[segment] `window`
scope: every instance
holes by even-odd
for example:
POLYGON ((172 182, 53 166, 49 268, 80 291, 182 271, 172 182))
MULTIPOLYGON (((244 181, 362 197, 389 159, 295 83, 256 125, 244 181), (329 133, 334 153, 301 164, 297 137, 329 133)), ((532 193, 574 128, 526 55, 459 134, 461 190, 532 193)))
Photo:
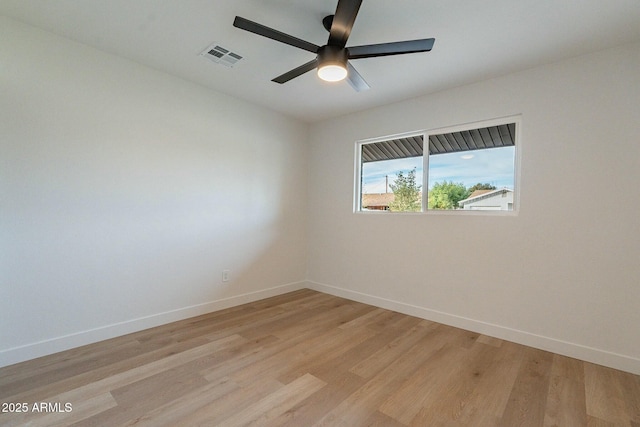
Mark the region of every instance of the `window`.
POLYGON ((516 143, 519 124, 518 117, 449 128, 357 142, 356 211, 420 212, 433 211, 512 211, 517 207, 516 170, 516 143))

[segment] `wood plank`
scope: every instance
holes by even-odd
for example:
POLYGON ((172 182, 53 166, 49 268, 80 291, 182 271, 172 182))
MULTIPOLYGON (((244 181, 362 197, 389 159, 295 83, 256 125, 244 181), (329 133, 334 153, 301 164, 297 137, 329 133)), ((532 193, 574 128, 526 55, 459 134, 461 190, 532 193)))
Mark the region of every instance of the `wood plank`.
POLYGON ((245 387, 237 387, 230 392, 218 398, 217 396, 207 401, 204 405, 180 418, 178 423, 168 424, 174 426, 178 425, 191 426, 213 426, 224 425, 221 421, 231 417, 240 412, 244 411, 253 404, 282 389, 284 385, 274 380, 268 379, 269 380, 258 381, 245 387))
POLYGON ((616 372, 622 387, 626 408, 626 413, 630 414, 631 424, 635 426, 633 427, 640 426, 640 378, 631 376, 617 370, 616 372))
POLYGON ((549 391, 547 401, 544 426, 556 426, 587 425, 585 392, 583 366, 582 362, 566 357, 554 354, 549 391))
POLYGON ((545 409, 548 392, 553 354, 542 350, 530 349, 525 355, 523 362, 500 423, 501 426, 539 426, 544 423, 545 409))
POLYGON ((216 381, 223 377, 229 376, 233 373, 265 358, 269 354, 273 354, 282 346, 282 342, 273 336, 268 336, 263 338, 249 342, 234 349, 234 353, 229 355, 230 357, 222 363, 216 363, 202 368, 199 373, 209 381, 216 381))
POLYGON ((371 338, 380 336, 380 334, 376 335, 373 331, 367 329, 355 331, 345 331, 340 335, 325 340, 312 351, 308 352, 306 357, 295 362, 290 363, 282 374, 277 378, 285 384, 300 376, 308 372, 313 372, 321 369, 329 363, 335 370, 339 359, 346 353, 363 342, 367 341, 371 338))
POLYGON ((619 426, 615 424, 592 416, 588 416, 587 423, 587 427, 619 427, 619 426))
POLYGON ((504 340, 484 335, 480 335, 477 340, 478 342, 500 348, 504 340))
POLYGON ((0 399, 10 390, 15 393, 23 390, 30 389, 72 376, 96 369, 133 356, 138 352, 142 351, 140 343, 136 340, 132 339, 113 339, 75 349, 70 358, 68 352, 63 352, 30 361, 29 366, 29 372, 26 376, 22 363, 3 368, 2 389, 0 389, 0 399))
POLYGON ((254 425, 261 426, 285 412, 289 409, 316 392, 327 384, 308 373, 287 385, 252 404, 227 419, 221 420, 224 425, 229 427, 254 425))
POLYGON ((161 407, 196 389, 202 388, 207 385, 206 380, 195 373, 185 376, 170 370, 117 389, 111 392, 117 402, 117 406, 96 414, 83 421, 88 425, 94 425, 103 427, 120 426, 132 419, 140 417, 150 411, 161 407))
POLYGON ((306 399, 301 401, 279 416, 265 424, 265 426, 282 427, 294 427, 307 426, 311 425, 338 406, 339 404, 363 385, 365 380, 355 375, 345 372, 335 370, 333 376, 327 375, 322 379, 327 385, 306 399))
POLYGON ((593 364, 584 362, 584 366, 586 401, 586 410, 588 415, 603 421, 610 422, 616 425, 630 425, 630 420, 634 417, 627 414, 627 406, 625 397, 623 387, 619 380, 618 371, 593 364))
MULTIPOLYGON (((206 340, 195 339, 188 342, 170 345, 160 349, 155 349, 128 359, 79 375, 71 375, 59 381, 54 381, 43 386, 36 386, 31 390, 22 391, 18 390, 10 397, 15 401, 45 401, 55 396, 61 396, 66 399, 73 399, 77 396, 84 398, 109 390, 115 384, 126 378, 139 378, 144 375, 149 375, 188 361, 222 349, 239 341, 246 341, 237 335, 214 342, 206 340)), ((74 350, 66 351, 67 357, 73 358, 74 350)), ((29 371, 27 362, 26 367, 25 372, 29 371)), ((13 391, 11 387, 7 387, 8 391, 13 391)), ((2 370, 0 368, 0 379, 2 370)))
POLYGON ((437 346, 440 344, 437 340, 440 333, 445 333, 437 324, 426 321, 424 321, 404 333, 400 334, 397 339, 368 356, 352 367, 350 371, 364 378, 369 378, 383 369, 408 350, 424 339, 426 335, 434 334, 426 339, 430 342, 424 345, 437 346))
MULTIPOLYGON (((377 334, 355 346, 350 346, 347 352, 341 352, 332 358, 326 358, 309 366, 309 372, 329 384, 310 399, 305 400, 272 423, 273 426, 286 426, 297 427, 301 425, 310 425, 331 411, 366 382, 366 380, 348 371, 364 354, 370 354, 394 340, 402 329, 397 328, 410 328, 423 321, 409 316, 394 324, 382 333, 377 334)), ((370 332, 368 326, 372 322, 360 322, 356 328, 352 323, 347 329, 348 333, 370 332)))
MULTIPOLYGON (((456 369, 439 375, 441 378, 430 396, 424 400, 420 407, 408 424, 412 426, 418 426, 461 423, 464 419, 465 424, 476 419, 465 419, 465 409, 473 402, 474 392, 486 375, 488 368, 492 366, 492 362, 498 357, 499 350, 492 346, 477 343, 466 352, 459 352, 461 359, 456 369)), ((430 383, 428 388, 433 388, 430 383)))
POLYGON ((367 420, 364 421, 363 425, 370 427, 405 427, 405 425, 386 415, 376 410, 367 420))
POLYGON ((322 343, 332 340, 339 340, 341 336, 345 340, 346 337, 341 330, 333 329, 327 333, 309 340, 305 340, 294 345, 289 346, 283 345, 280 350, 248 366, 240 371, 232 373, 231 376, 236 382, 243 386, 256 381, 268 378, 271 379, 277 379, 287 371, 292 364, 299 364, 309 359, 314 351, 321 348, 322 343))
POLYGON ((125 422, 122 426, 148 427, 175 426, 180 425, 183 420, 200 410, 202 408, 233 392, 236 392, 239 388, 234 382, 227 377, 225 377, 216 382, 211 382, 204 386, 193 390, 166 404, 148 411, 125 422))
POLYGON ((435 421, 429 408, 438 406, 438 397, 443 395, 452 386, 452 382, 457 378, 457 374, 467 361, 469 352, 461 350, 461 346, 467 342, 468 338, 466 331, 458 330, 454 331, 447 327, 442 329, 450 339, 443 345, 424 347, 423 351, 428 352, 433 348, 438 348, 431 355, 420 364, 418 369, 414 371, 407 381, 380 406, 379 411, 406 425, 411 423, 421 410, 423 415, 417 418, 421 419, 427 416, 428 420, 416 421, 416 424, 428 425, 435 421))
MULTIPOLYGON (((419 365, 441 349, 440 343, 431 336, 426 336, 410 349, 387 365, 384 369, 375 375, 361 387, 343 401, 314 425, 320 426, 337 425, 356 425, 368 414, 379 409, 381 404, 393 393, 412 377, 416 377, 416 363, 419 365)), ((442 326, 441 329, 453 332, 458 332, 458 336, 463 335, 462 331, 442 326)))
MULTIPOLYGON (((462 409, 459 418, 461 425, 493 426, 498 425, 506 407, 521 366, 524 352, 523 347, 509 342, 505 342, 500 347, 498 352, 494 354, 494 358, 483 365, 479 365, 474 373, 478 373, 479 380, 472 391, 471 395, 462 398, 460 405, 462 409)), ((478 346, 487 345, 477 341, 478 346)))

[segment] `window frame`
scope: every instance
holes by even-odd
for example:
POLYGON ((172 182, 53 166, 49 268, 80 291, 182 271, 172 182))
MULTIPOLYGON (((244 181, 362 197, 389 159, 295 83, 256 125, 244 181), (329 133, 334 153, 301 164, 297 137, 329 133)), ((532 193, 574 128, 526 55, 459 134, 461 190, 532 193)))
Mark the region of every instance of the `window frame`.
POLYGON ((360 140, 355 142, 354 193, 353 212, 360 214, 385 215, 481 215, 504 216, 518 216, 520 208, 520 195, 522 138, 521 134, 522 122, 522 114, 477 121, 461 124, 424 130, 407 132, 360 140), (434 135, 465 131, 503 125, 515 124, 514 161, 513 210, 484 210, 462 209, 428 209, 429 169, 429 159, 431 155, 429 151, 429 136, 434 135), (423 137, 422 172, 422 196, 421 200, 422 208, 421 212, 399 212, 376 210, 362 210, 362 169, 363 165, 362 152, 362 145, 417 136, 423 137))

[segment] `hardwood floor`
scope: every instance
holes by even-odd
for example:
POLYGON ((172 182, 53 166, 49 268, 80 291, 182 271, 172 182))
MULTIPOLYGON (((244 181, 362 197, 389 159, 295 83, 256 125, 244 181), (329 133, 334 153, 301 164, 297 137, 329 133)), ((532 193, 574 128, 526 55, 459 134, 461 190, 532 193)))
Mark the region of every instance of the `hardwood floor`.
POLYGON ((73 426, 318 426, 618 426, 640 427, 640 377, 611 369, 313 291, 303 290, 143 331, 0 369, 0 425, 73 426))

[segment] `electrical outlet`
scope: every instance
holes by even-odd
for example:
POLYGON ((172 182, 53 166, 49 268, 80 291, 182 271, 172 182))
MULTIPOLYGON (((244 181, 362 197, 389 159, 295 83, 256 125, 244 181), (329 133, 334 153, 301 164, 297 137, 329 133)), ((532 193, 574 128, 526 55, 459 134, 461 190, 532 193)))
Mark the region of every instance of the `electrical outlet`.
POLYGON ((230 279, 230 271, 228 270, 223 270, 222 273, 222 281, 225 282, 229 281, 230 279))

